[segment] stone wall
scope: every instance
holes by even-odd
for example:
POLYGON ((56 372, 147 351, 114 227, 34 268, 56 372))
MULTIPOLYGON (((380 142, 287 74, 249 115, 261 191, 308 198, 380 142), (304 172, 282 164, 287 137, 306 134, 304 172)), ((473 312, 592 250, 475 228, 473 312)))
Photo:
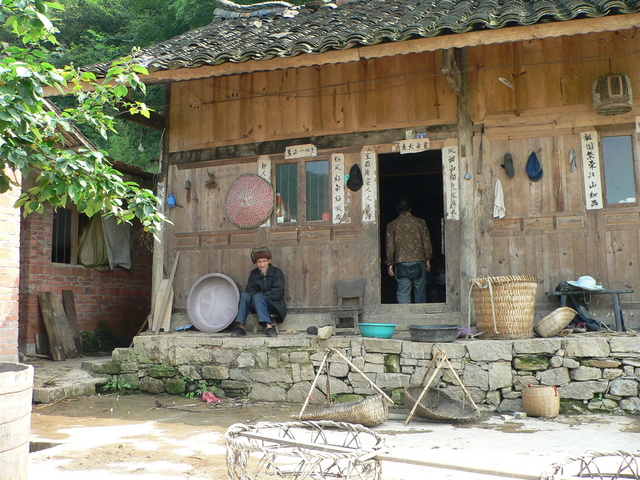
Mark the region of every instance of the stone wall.
MULTIPOLYGON (((436 350, 441 347, 477 404, 496 411, 523 411, 521 392, 529 384, 556 385, 560 394, 563 413, 602 411, 640 413, 640 338, 631 334, 582 334, 569 337, 539 338, 516 340, 462 340, 441 344, 419 343, 400 340, 334 336, 325 341, 305 334, 290 335, 282 334, 278 338, 254 337, 233 338, 223 334, 208 335, 200 333, 187 332, 164 335, 144 335, 135 338, 134 348, 114 350, 111 364, 106 364, 104 372, 118 377, 119 381, 131 388, 150 393, 170 393, 183 395, 201 381, 217 387, 219 395, 231 397, 247 397, 252 400, 299 403, 305 400, 328 346, 337 348, 398 404, 402 404, 404 386, 421 383, 436 350)), ((329 363, 329 393, 333 396, 375 394, 363 377, 334 354, 329 363)), ((438 385, 457 395, 463 392, 448 367, 438 379, 438 385)), ((324 368, 311 399, 316 403, 326 400, 327 384, 324 368)))

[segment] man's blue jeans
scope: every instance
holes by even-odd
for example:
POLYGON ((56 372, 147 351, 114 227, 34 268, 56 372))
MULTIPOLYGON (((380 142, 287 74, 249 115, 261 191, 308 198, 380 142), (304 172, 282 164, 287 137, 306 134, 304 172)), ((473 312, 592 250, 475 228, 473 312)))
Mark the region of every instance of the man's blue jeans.
POLYGON ((414 303, 426 303, 426 266, 425 262, 404 262, 394 265, 394 272, 398 287, 397 290, 397 297, 398 303, 411 303, 411 293, 413 289, 414 303))
POLYGON ((257 315, 259 324, 263 324, 272 323, 270 317, 270 313, 277 313, 270 299, 260 293, 252 294, 244 292, 240 296, 238 311, 235 321, 241 324, 246 324, 246 320, 249 313, 256 313, 257 315))

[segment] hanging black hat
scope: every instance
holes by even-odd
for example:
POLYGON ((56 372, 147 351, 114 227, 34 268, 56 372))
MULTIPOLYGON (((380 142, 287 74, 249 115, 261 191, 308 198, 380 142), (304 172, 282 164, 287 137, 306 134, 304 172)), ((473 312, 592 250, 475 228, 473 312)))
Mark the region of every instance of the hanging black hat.
POLYGON ((349 174, 349 178, 347 182, 347 187, 354 192, 359 190, 363 185, 363 179, 361 171, 357 163, 352 166, 349 174))

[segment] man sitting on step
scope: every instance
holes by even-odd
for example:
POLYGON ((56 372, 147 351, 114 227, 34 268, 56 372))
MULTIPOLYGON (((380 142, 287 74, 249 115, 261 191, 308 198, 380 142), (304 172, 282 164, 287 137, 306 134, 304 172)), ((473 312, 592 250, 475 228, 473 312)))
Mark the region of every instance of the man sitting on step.
POLYGON ((279 323, 283 321, 287 313, 286 304, 284 298, 285 280, 283 272, 271 263, 271 251, 265 247, 260 247, 252 250, 251 259, 256 266, 250 273, 245 291, 240 296, 238 312, 235 320, 238 324, 237 328, 231 333, 235 336, 246 336, 245 326, 247 317, 249 313, 257 314, 259 324, 265 328, 266 335, 270 337, 277 337, 277 329, 272 325, 271 314, 279 315, 279 323))

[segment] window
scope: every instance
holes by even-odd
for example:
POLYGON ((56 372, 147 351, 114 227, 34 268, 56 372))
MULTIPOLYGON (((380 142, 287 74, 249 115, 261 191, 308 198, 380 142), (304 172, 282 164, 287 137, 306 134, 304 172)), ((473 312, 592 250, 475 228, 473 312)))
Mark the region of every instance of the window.
POLYGON ((606 136, 602 137, 602 143, 603 159, 605 182, 605 196, 607 204, 632 203, 636 202, 633 144, 631 135, 625 135, 621 136, 606 136))
POLYGON ((79 234, 82 230, 88 221, 88 217, 84 214, 80 214, 74 209, 62 208, 60 207, 55 210, 53 215, 52 244, 51 261, 54 263, 77 264, 77 250, 79 234))
POLYGON ((298 220, 298 166, 296 162, 291 164, 282 164, 276 166, 276 187, 277 191, 276 196, 276 223, 295 222, 298 220))
POLYGON ((329 161, 314 161, 306 163, 306 180, 305 184, 306 190, 306 221, 328 220, 331 218, 330 213, 329 188, 329 161))
POLYGON ((300 163, 289 163, 276 165, 276 206, 275 211, 276 223, 328 221, 331 219, 331 211, 329 175, 329 160, 314 160, 311 161, 300 160, 300 163), (300 179, 300 172, 304 172, 304 178, 300 179))

